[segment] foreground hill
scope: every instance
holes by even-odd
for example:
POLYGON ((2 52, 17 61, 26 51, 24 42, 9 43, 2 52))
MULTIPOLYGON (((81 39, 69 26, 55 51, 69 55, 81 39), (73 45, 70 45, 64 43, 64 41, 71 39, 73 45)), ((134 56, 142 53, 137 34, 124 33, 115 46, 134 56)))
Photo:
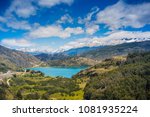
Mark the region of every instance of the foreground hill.
POLYGON ((75 78, 83 80, 87 83, 84 89, 84 99, 90 100, 94 100, 96 99, 100 100, 107 99, 111 100, 116 99, 127 99, 131 100, 146 99, 150 100, 150 52, 146 52, 148 53, 138 53, 130 54, 126 57, 128 58, 120 57, 115 57, 111 59, 107 59, 103 61, 103 62, 92 67, 86 70, 82 71, 73 77, 75 78))
POLYGON ((39 60, 33 56, 28 54, 26 54, 22 52, 14 50, 9 49, 0 45, 0 72, 4 72, 8 70, 9 69, 15 70, 21 67, 31 67, 40 63, 40 60, 39 60))

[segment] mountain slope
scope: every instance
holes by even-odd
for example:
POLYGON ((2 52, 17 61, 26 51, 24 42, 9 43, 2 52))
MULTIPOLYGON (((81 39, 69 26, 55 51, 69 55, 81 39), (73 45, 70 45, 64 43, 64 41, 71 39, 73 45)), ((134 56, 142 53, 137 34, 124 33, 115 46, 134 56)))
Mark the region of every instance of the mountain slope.
POLYGON ((34 56, 42 61, 55 60, 62 60, 67 58, 70 57, 62 53, 57 53, 51 54, 43 53, 41 54, 36 55, 34 56))
POLYGON ((100 46, 96 47, 85 47, 72 49, 68 50, 63 52, 63 54, 70 56, 78 56, 83 53, 93 50, 95 50, 99 48, 103 48, 105 46, 100 46))
POLYGON ((106 46, 102 48, 98 48, 98 49, 86 52, 80 55, 82 57, 93 59, 98 60, 102 60, 108 58, 110 58, 114 56, 123 55, 128 55, 126 54, 135 52, 144 51, 149 51, 150 49, 150 41, 143 41, 145 42, 140 42, 126 43, 118 45, 112 46, 106 46))
POLYGON ((31 67, 35 65, 40 63, 40 60, 39 60, 33 56, 28 54, 22 53, 24 52, 9 49, 0 45, 0 67, 2 72, 4 70, 1 68, 14 69, 15 69, 19 67, 31 67))
POLYGON ((129 54, 125 60, 125 58, 117 57, 111 59, 107 59, 102 62, 101 63, 82 71, 73 77, 76 79, 81 80, 81 84, 86 83, 86 85, 84 89, 84 99, 91 100, 126 100, 124 99, 131 100, 137 100, 141 99, 142 100, 147 99, 145 100, 150 99, 150 52, 145 52, 147 53, 137 53, 129 54))

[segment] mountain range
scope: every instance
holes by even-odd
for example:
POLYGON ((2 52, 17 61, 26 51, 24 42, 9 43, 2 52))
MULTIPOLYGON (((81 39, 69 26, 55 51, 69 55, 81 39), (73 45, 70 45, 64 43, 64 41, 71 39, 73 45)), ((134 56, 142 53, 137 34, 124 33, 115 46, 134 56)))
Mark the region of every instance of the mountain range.
POLYGON ((107 46, 87 47, 85 47, 73 49, 68 50, 63 52, 50 54, 44 53, 37 55, 34 56, 30 54, 23 52, 15 50, 10 49, 2 46, 0 46, 0 71, 6 71, 9 69, 15 70, 19 68, 23 68, 32 67, 41 63, 41 61, 45 62, 49 66, 90 66, 94 65, 107 58, 110 58, 114 56, 122 55, 126 55, 129 53, 137 52, 142 51, 150 51, 150 41, 144 41, 142 42, 138 42, 126 43, 117 45, 107 46))
POLYGON ((98 48, 95 50, 88 51, 80 55, 82 57, 93 59, 98 60, 103 60, 107 58, 110 58, 114 56, 123 55, 128 55, 126 54, 131 53, 145 51, 150 51, 150 41, 142 41, 144 42, 139 42, 125 43, 117 45, 110 46, 106 46, 102 48, 98 48))
POLYGON ((105 60, 103 59, 114 57, 112 56, 124 55, 128 55, 126 54, 135 52, 144 51, 150 51, 150 41, 145 41, 141 42, 136 42, 120 44, 119 45, 107 46, 89 47, 85 47, 81 48, 73 49, 66 51, 60 53, 50 54, 43 53, 43 54, 36 55, 34 56, 43 61, 49 62, 48 63, 49 65, 56 66, 67 66, 71 64, 77 66, 75 65, 80 65, 84 64, 85 65, 89 65, 89 63, 87 62, 93 63, 92 65, 98 61, 105 60), (78 61, 81 60, 82 60, 82 62, 78 61))

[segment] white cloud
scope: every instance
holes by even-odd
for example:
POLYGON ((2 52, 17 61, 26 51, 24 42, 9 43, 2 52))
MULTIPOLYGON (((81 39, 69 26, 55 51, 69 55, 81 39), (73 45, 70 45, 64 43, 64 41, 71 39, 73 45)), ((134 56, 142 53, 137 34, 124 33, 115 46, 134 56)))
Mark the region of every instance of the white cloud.
POLYGON ((72 18, 69 14, 66 14, 60 18, 61 19, 55 22, 59 24, 68 23, 73 23, 73 19, 72 18))
POLYGON ((140 28, 147 24, 150 24, 150 3, 146 3, 134 5, 130 5, 125 3, 121 1, 120 1, 116 4, 108 7, 102 11, 100 11, 97 15, 97 23, 101 24, 105 24, 112 30, 118 29, 124 27, 130 26, 134 28, 140 28))
POLYGON ((88 13, 86 17, 82 19, 82 18, 79 17, 78 19, 78 23, 80 24, 84 24, 85 25, 85 29, 87 34, 92 35, 98 31, 99 29, 99 25, 97 24, 96 23, 94 20, 95 17, 97 12, 99 11, 99 8, 97 7, 93 7, 90 12, 91 13, 88 13))
POLYGON ((4 29, 6 29, 4 31, 8 29, 4 28, 5 27, 4 26, 8 28, 8 27, 19 30, 30 30, 31 28, 37 26, 35 25, 36 23, 32 25, 30 24, 25 20, 19 20, 21 21, 18 20, 13 16, 12 15, 8 16, 6 15, 5 17, 1 16, 0 17, 0 22, 2 31, 4 29))
POLYGON ((17 50, 25 52, 32 52, 37 53, 35 52, 40 53, 38 52, 45 53, 50 53, 54 51, 51 47, 47 46, 39 46, 37 47, 32 47, 18 48, 17 50))
POLYGON ((92 26, 87 26, 86 29, 86 33, 90 35, 92 35, 98 31, 99 29, 99 25, 90 25, 92 26))
POLYGON ((66 38, 70 37, 72 34, 80 34, 84 33, 83 29, 81 27, 73 28, 68 28, 64 29, 60 26, 52 25, 54 26, 39 27, 38 29, 34 30, 29 33, 29 37, 34 38, 44 38, 53 37, 66 38))
POLYGON ((22 21, 12 20, 13 21, 8 21, 7 24, 7 26, 13 28, 13 29, 26 30, 30 30, 32 28, 30 24, 26 21, 22 21))
POLYGON ((7 21, 5 17, 0 16, 0 23, 5 23, 7 21))
POLYGON ((18 16, 19 17, 25 18, 29 18, 31 16, 36 15, 37 9, 38 9, 37 6, 38 4, 41 8, 41 6, 44 7, 49 7, 49 8, 59 4, 63 4, 62 3, 70 5, 73 3, 73 0, 37 0, 39 1, 35 0, 25 0, 27 1, 21 0, 13 0, 9 8, 7 9, 5 14, 8 16, 14 16, 14 14, 18 16))
POLYGON ((3 39, 0 43, 1 44, 4 46, 11 48, 15 48, 17 50, 25 52, 40 52, 47 53, 54 52, 54 49, 49 46, 45 46, 33 43, 28 40, 29 39, 23 38, 17 38, 19 39, 13 38, 5 38, 7 39, 3 39))
POLYGON ((93 7, 90 12, 91 13, 88 13, 86 17, 82 19, 80 16, 78 19, 78 23, 81 24, 86 24, 84 25, 91 24, 89 23, 93 20, 92 19, 96 14, 99 10, 99 8, 97 7, 93 7))
POLYGON ((70 5, 73 3, 73 0, 39 0, 38 3, 40 6, 48 7, 52 7, 56 5, 58 5, 62 3, 70 5))
POLYGON ((150 32, 134 32, 122 31, 118 31, 120 32, 115 32, 109 35, 104 37, 100 37, 86 38, 82 38, 75 41, 70 42, 61 47, 60 48, 60 49, 67 50, 74 48, 78 48, 86 46, 90 47, 97 46, 111 45, 115 45, 125 43, 134 42, 138 42, 143 41, 150 40, 150 32))
POLYGON ((30 23, 29 25, 29 22, 23 19, 22 20, 20 19, 19 21, 18 17, 25 18, 27 18, 31 16, 31 15, 35 15, 36 13, 36 7, 32 5, 33 0, 28 0, 25 2, 24 2, 21 0, 13 0, 9 8, 8 8, 4 14, 4 16, 0 16, 0 22, 2 23, 9 28, 20 30, 29 30, 33 27, 30 23))
POLYGON ((33 0, 25 0, 27 1, 19 0, 14 0, 9 8, 6 12, 6 15, 12 15, 14 13, 18 16, 23 18, 27 18, 31 16, 31 15, 35 15, 36 13, 36 7, 32 4, 33 0))
MULTIPOLYGON (((35 27, 34 24, 30 24, 26 19, 25 21, 25 18, 28 18, 34 15, 36 15, 38 8, 42 7, 40 6, 47 7, 51 7, 62 3, 70 5, 73 3, 73 0, 37 0, 39 1, 35 0, 25 0, 27 1, 21 0, 13 0, 10 5, 9 7, 4 14, 4 16, 0 16, 0 23, 1 23, 7 26, 8 29, 9 27, 14 29, 21 30, 30 30, 35 27), (24 18, 24 19, 20 19, 20 18, 24 18)), ((59 22, 61 23, 65 22, 64 23, 68 22, 71 23, 73 22, 73 19, 67 14, 62 17, 61 18, 59 22)), ((0 28, 1 31, 5 31, 3 27, 0 28)))
POLYGON ((12 39, 3 39, 1 42, 1 44, 11 47, 15 47, 13 46, 18 47, 29 47, 34 45, 34 44, 30 42, 25 39, 14 39, 10 38, 12 39))
POLYGON ((76 35, 84 33, 84 31, 81 27, 71 28, 69 27, 67 28, 63 31, 71 36, 71 34, 75 34, 76 35))

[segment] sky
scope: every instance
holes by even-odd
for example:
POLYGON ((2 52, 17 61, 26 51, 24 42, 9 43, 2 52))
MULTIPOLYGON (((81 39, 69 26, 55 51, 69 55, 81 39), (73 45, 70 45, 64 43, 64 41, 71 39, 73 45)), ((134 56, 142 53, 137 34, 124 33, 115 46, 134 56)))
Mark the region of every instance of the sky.
POLYGON ((0 0, 0 44, 6 47, 23 51, 33 52, 37 51, 42 52, 55 52, 60 51, 87 46, 92 47, 92 46, 111 45, 121 44, 126 42, 125 38, 133 38, 137 41, 150 40, 150 0, 0 0))

